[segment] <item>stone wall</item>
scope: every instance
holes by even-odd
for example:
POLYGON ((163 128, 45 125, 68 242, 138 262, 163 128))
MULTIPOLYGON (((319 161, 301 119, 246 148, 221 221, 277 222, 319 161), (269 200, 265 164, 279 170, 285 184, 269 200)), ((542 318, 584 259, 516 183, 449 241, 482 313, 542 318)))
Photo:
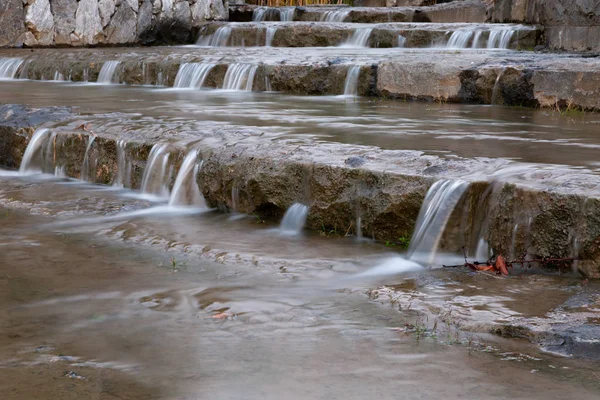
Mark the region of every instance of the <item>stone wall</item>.
POLYGON ((228 0, 2 0, 0 7, 0 47, 13 47, 113 45, 164 43, 189 43, 195 39, 195 31, 206 20, 228 20, 228 10, 224 3, 228 0))
POLYGON ((600 1, 596 0, 498 0, 488 1, 490 5, 488 15, 491 22, 519 22, 531 24, 539 24, 545 26, 545 37, 547 45, 553 49, 584 51, 600 51, 600 1))

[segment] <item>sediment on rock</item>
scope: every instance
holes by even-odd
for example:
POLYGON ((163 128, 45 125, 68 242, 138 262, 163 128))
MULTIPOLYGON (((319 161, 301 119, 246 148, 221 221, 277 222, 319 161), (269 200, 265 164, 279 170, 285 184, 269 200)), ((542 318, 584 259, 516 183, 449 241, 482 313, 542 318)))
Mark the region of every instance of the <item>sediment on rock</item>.
MULTIPOLYGON (((438 179, 468 179, 472 183, 454 212, 441 244, 441 249, 457 253, 465 244, 472 251, 473 242, 482 239, 501 254, 525 252, 532 257, 580 256, 579 271, 590 277, 599 277, 600 198, 586 189, 595 176, 582 177, 572 173, 538 182, 535 173, 520 172, 517 182, 508 177, 494 184, 469 177, 469 172, 499 168, 502 160, 444 159, 414 151, 388 151, 369 147, 328 143, 306 146, 266 141, 257 146, 255 141, 245 142, 238 132, 219 128, 213 131, 161 134, 158 121, 150 139, 145 132, 128 131, 127 158, 133 165, 131 187, 138 188, 151 146, 160 138, 173 142, 171 148, 176 171, 189 143, 195 143, 204 165, 196 178, 209 205, 222 209, 233 209, 231 194, 236 187, 239 199, 236 209, 240 212, 255 213, 266 218, 278 219, 291 204, 299 201, 311 205, 307 224, 309 228, 353 233, 359 211, 364 235, 384 242, 411 235, 424 197, 429 187, 438 179), (352 156, 364 161, 357 167, 352 167, 352 156), (585 182, 578 190, 578 178, 585 182), (483 219, 477 216, 484 209, 483 219)), ((5 117, 0 129, 0 165, 16 168, 34 129, 44 120, 59 119, 61 124, 51 130, 58 133, 47 170, 52 172, 57 165, 63 168, 68 176, 79 178, 87 141, 86 133, 77 127, 86 120, 85 116, 43 109, 31 110, 16 106, 3 106, 0 111, 5 117)), ((120 126, 108 123, 94 128, 97 136, 90 150, 90 179, 97 183, 110 184, 114 181, 117 166, 116 143, 128 121, 123 119, 120 126)))

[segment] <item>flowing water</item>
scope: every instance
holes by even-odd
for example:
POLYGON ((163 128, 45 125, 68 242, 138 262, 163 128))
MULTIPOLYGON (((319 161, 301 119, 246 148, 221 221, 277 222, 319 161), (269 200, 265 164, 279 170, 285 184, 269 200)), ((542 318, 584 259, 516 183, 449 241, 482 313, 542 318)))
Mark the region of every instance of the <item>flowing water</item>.
POLYGON ((117 69, 120 63, 119 61, 106 61, 103 65, 99 73, 97 83, 102 84, 108 85, 118 83, 117 73, 117 69))
POLYGON ((184 63, 179 68, 173 87, 176 88, 201 89, 208 75, 215 66, 213 63, 184 63))
POLYGON ((201 46, 218 47, 222 47, 227 46, 232 30, 230 27, 219 27, 213 34, 204 36, 200 36, 197 42, 197 45, 201 46))
POLYGON ((350 47, 363 48, 370 47, 368 43, 373 29, 371 28, 357 28, 354 32, 350 38, 340 46, 345 47, 350 47))
POLYGON ((296 235, 300 234, 305 224, 307 218, 309 207, 305 205, 298 203, 294 203, 286 212, 284 216, 280 225, 280 229, 282 233, 296 235))
MULTIPOLYGON (((492 328, 520 318, 533 317, 538 324, 574 294, 598 287, 577 278, 525 274, 503 278, 440 268, 442 263, 462 263, 462 256, 439 250, 450 218, 468 187, 467 181, 434 179, 435 172, 457 157, 485 158, 491 174, 527 179, 528 173, 551 180, 564 173, 565 181, 599 174, 600 120, 594 113, 571 117, 520 108, 384 101, 358 97, 349 103, 338 96, 304 97, 251 92, 259 64, 245 61, 229 65, 222 90, 175 90, 117 85, 6 81, 1 84, 0 103, 77 107, 66 121, 49 122, 33 133, 17 171, 0 170, 0 381, 2 399, 82 399, 95 397, 141 399, 239 399, 398 398, 421 398, 532 399, 598 399, 597 361, 563 357, 543 352, 534 344, 490 334, 492 328), (204 144, 233 148, 232 160, 246 149, 285 142, 292 150, 280 156, 292 158, 314 149, 316 161, 331 161, 331 149, 348 144, 349 154, 339 161, 359 177, 364 163, 386 172, 385 150, 409 150, 416 160, 437 154, 443 161, 436 166, 422 162, 423 173, 433 175, 407 251, 392 243, 375 243, 367 223, 370 211, 352 197, 350 217, 363 241, 344 231, 303 229, 308 219, 314 228, 323 205, 299 197, 279 222, 242 213, 254 182, 233 182, 228 171, 208 168, 211 155, 204 144), (58 155, 64 130, 83 135, 77 168, 95 165, 101 141, 77 128, 81 126, 114 138, 116 159, 110 187, 63 177, 75 163, 58 155), (207 208, 197 180, 208 173, 232 207, 218 210, 207 208), (149 151, 138 146, 140 138, 155 145, 149 151), (132 154, 145 154, 143 164, 132 154)), ((177 88, 200 88, 212 62, 182 64, 175 80, 177 88)), ((360 65, 347 64, 344 94, 355 96, 360 65)), ((505 233, 509 236, 529 235, 533 222, 525 220, 505 233)), ((350 185, 344 196, 371 196, 370 189, 350 185)), ((3 107, 0 118, 8 121, 17 110, 3 107)), ((482 241, 475 252, 490 254, 489 246, 482 241)), ((291 174, 310 174, 309 167, 291 174)))
POLYGON ((15 78, 19 68, 23 64, 23 60, 19 58, 0 58, 0 79, 13 79, 15 78))
POLYGON ((252 91, 254 78, 258 69, 258 65, 246 64, 230 64, 224 77, 223 86, 223 90, 242 91, 252 91))

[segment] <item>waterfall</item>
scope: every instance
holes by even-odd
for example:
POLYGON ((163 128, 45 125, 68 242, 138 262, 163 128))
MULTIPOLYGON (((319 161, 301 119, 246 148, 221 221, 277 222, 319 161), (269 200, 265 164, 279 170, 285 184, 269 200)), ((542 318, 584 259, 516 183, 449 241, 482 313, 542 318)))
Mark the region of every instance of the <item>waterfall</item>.
POLYGON ((176 206, 197 206, 202 208, 206 208, 205 200, 200 192, 196 179, 200 166, 197 162, 198 152, 197 150, 192 150, 186 155, 177 175, 175 181, 168 205, 171 207, 176 206))
POLYGON ((57 71, 56 71, 54 75, 54 81, 65 81, 64 75, 61 73, 57 71))
POLYGON ((498 74, 493 88, 492 95, 490 103, 493 105, 497 104, 497 99, 500 81, 506 69, 507 68, 502 68, 502 69, 499 74, 498 74))
POLYGON ((223 85, 223 90, 250 91, 252 90, 254 77, 258 68, 258 65, 246 64, 230 64, 225 75, 223 85))
POLYGON ((482 31, 481 30, 477 30, 475 33, 475 35, 472 44, 472 48, 477 48, 479 47, 479 43, 482 33, 482 31))
POLYGON ((271 47, 272 46, 272 42, 274 38, 276 32, 278 28, 278 27, 274 26, 276 27, 268 27, 266 33, 266 42, 265 46, 267 47, 271 47))
POLYGON ((330 22, 344 22, 345 18, 349 16, 350 12, 350 10, 344 9, 341 10, 331 11, 324 13, 321 19, 321 21, 330 22))
POLYGON ((197 45, 201 46, 218 47, 222 47, 227 46, 232 30, 232 27, 223 26, 225 27, 219 27, 213 34, 200 37, 197 42, 197 45))
POLYGON ((299 203, 294 203, 286 212, 284 216, 280 225, 280 232, 287 234, 293 234, 295 235, 300 234, 305 224, 308 213, 309 207, 299 203))
POLYGON ((362 48, 369 47, 368 42, 372 32, 373 28, 357 28, 349 39, 340 46, 343 47, 357 47, 362 48))
POLYGON ((102 84, 113 84, 116 77, 115 76, 116 70, 120 62, 118 61, 108 61, 103 64, 98 76, 97 83, 102 84))
POLYGON ((232 186, 231 195, 231 208, 234 213, 238 212, 239 210, 239 190, 236 186, 232 186))
POLYGON ((23 59, 17 58, 0 58, 0 80, 7 79, 14 79, 16 75, 19 68, 23 62, 23 59))
POLYGON ((180 65, 179 69, 175 78, 174 87, 178 88, 201 89, 205 80, 210 72, 215 66, 215 64, 209 63, 185 63, 180 65))
POLYGON ((510 41, 515 31, 511 29, 492 29, 489 36, 487 46, 488 49, 498 48, 501 49, 507 49, 510 43, 510 41))
POLYGON ((124 187, 126 183, 128 174, 128 169, 126 155, 126 148, 127 142, 121 139, 116 141, 117 159, 117 172, 113 184, 114 187, 124 187))
POLYGON ((252 22, 256 22, 271 21, 275 21, 280 20, 281 16, 281 12, 278 8, 272 7, 258 7, 253 10, 252 22))
POLYGON ((429 190, 421 207, 417 220, 415 229, 408 252, 410 259, 423 262, 429 264, 433 262, 438 245, 451 214, 457 204, 468 187, 468 183, 460 180, 439 180, 433 184, 429 190))
POLYGON ((86 181, 90 180, 89 179, 89 175, 90 165, 89 152, 93 143, 95 139, 95 135, 89 135, 85 153, 81 169, 81 180, 86 181))
POLYGON ((167 170, 169 158, 169 154, 167 150, 168 145, 163 143, 156 143, 152 148, 147 161, 142 180, 141 189, 142 193, 163 197, 169 197, 169 192, 167 178, 167 170))
POLYGON ((344 96, 356 96, 358 92, 358 82, 360 71, 360 66, 353 66, 349 67, 346 78, 344 88, 344 96))
POLYGON ((397 42, 397 47, 400 48, 404 48, 406 44, 406 40, 407 40, 404 36, 400 35, 398 35, 397 42))
POLYGON ((452 34, 446 46, 448 48, 456 48, 463 49, 468 47, 468 43, 472 37, 475 31, 469 30, 460 30, 452 33, 452 34))
POLYGON ((23 174, 34 172, 41 172, 41 166, 38 168, 34 166, 34 158, 41 150, 43 143, 50 133, 50 129, 43 128, 35 131, 30 140, 26 148, 20 167, 19 172, 23 174))
POLYGON ((280 9, 280 21, 285 22, 292 22, 294 18, 295 8, 296 7, 285 7, 287 8, 280 9))
MULTIPOLYGON (((480 48, 481 37, 485 31, 478 29, 476 30, 457 30, 452 33, 445 47, 448 48, 460 49, 473 48, 480 48)), ((485 46, 489 49, 506 49, 509 47, 510 41, 515 31, 513 29, 499 28, 494 28, 489 31, 489 37, 485 46)))

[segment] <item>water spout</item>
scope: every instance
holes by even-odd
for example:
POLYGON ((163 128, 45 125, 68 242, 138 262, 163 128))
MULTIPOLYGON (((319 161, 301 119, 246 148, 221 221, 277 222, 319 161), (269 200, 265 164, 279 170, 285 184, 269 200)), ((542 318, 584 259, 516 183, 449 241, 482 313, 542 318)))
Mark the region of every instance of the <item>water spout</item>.
POLYGON ((499 48, 500 49, 507 49, 510 43, 510 41, 515 31, 511 29, 492 29, 490 33, 488 40, 487 47, 489 49, 499 48))
POLYGON ((193 206, 202 208, 206 208, 205 201, 201 193, 196 180, 197 175, 200 167, 197 162, 198 152, 197 150, 191 150, 186 156, 176 177, 172 192, 168 203, 169 207, 182 206, 193 206))
POLYGON ((367 48, 370 37, 373 29, 371 28, 359 28, 355 30, 350 38, 339 47, 366 48, 367 48))
POLYGON ((90 180, 89 179, 89 175, 90 165, 89 152, 93 143, 95 139, 95 135, 89 135, 85 153, 81 169, 81 180, 86 181, 90 180))
POLYGON ((215 64, 209 63, 185 63, 180 65, 174 84, 175 88, 201 89, 206 79, 211 71, 215 66, 215 64))
POLYGON ((452 212, 468 187, 468 183, 460 180, 439 180, 432 185, 427 194, 418 216, 416 226, 408 252, 410 259, 428 264, 431 264, 434 260, 441 237, 452 212))
POLYGON ((213 34, 200 37, 197 42, 197 45, 201 46, 218 47, 222 47, 227 46, 232 31, 232 27, 219 27, 213 34))
POLYGON ((116 74, 116 70, 120 62, 118 61, 108 61, 103 64, 98 76, 97 83, 109 85, 109 84, 118 83, 114 81, 117 79, 116 74))
POLYGON ((116 145, 117 153, 117 172, 112 186, 121 188, 124 187, 127 179, 127 171, 126 148, 127 142, 124 140, 117 140, 117 147, 116 145))
POLYGON ((259 65, 245 64, 230 64, 225 75, 223 85, 223 90, 244 91, 251 91, 253 87, 253 81, 259 65))
POLYGON ((305 205, 298 203, 294 203, 286 212, 284 216, 280 225, 280 231, 285 234, 297 235, 301 232, 304 227, 307 218, 309 207, 305 205))
POLYGON ((41 172, 41 165, 39 168, 34 165, 34 158, 41 150, 43 144, 46 139, 50 133, 50 129, 42 128, 35 131, 30 140, 26 148, 20 167, 19 172, 23 174, 35 172, 41 172))
POLYGON ((403 35, 398 35, 397 42, 397 47, 400 48, 404 48, 406 44, 406 37, 402 36, 403 35))
POLYGON ((493 105, 497 104, 497 102, 499 86, 500 81, 506 69, 507 68, 502 68, 499 74, 497 75, 493 89, 490 103, 493 105))
POLYGON ((19 68, 23 62, 23 59, 17 58, 0 58, 0 80, 11 79, 15 79, 15 77, 19 68))
POLYGON ((285 22, 290 22, 294 20, 295 7, 288 7, 286 8, 280 9, 280 21, 285 22))
POLYGON ((349 16, 350 12, 350 10, 345 9, 347 10, 343 10, 329 11, 323 14, 321 21, 330 22, 344 22, 345 18, 349 16))
POLYGON ((272 42, 274 38, 276 32, 278 28, 279 27, 268 27, 266 31, 266 41, 265 45, 266 47, 270 47, 272 46, 272 42))
POLYGON ((358 82, 360 71, 360 66, 351 66, 348 70, 345 82, 344 89, 344 96, 356 96, 358 93, 358 82))
POLYGON ((152 148, 147 161, 142 180, 141 189, 142 193, 157 196, 161 198, 165 198, 169 197, 169 191, 167 183, 167 171, 169 156, 167 149, 168 145, 164 143, 156 143, 152 148))

